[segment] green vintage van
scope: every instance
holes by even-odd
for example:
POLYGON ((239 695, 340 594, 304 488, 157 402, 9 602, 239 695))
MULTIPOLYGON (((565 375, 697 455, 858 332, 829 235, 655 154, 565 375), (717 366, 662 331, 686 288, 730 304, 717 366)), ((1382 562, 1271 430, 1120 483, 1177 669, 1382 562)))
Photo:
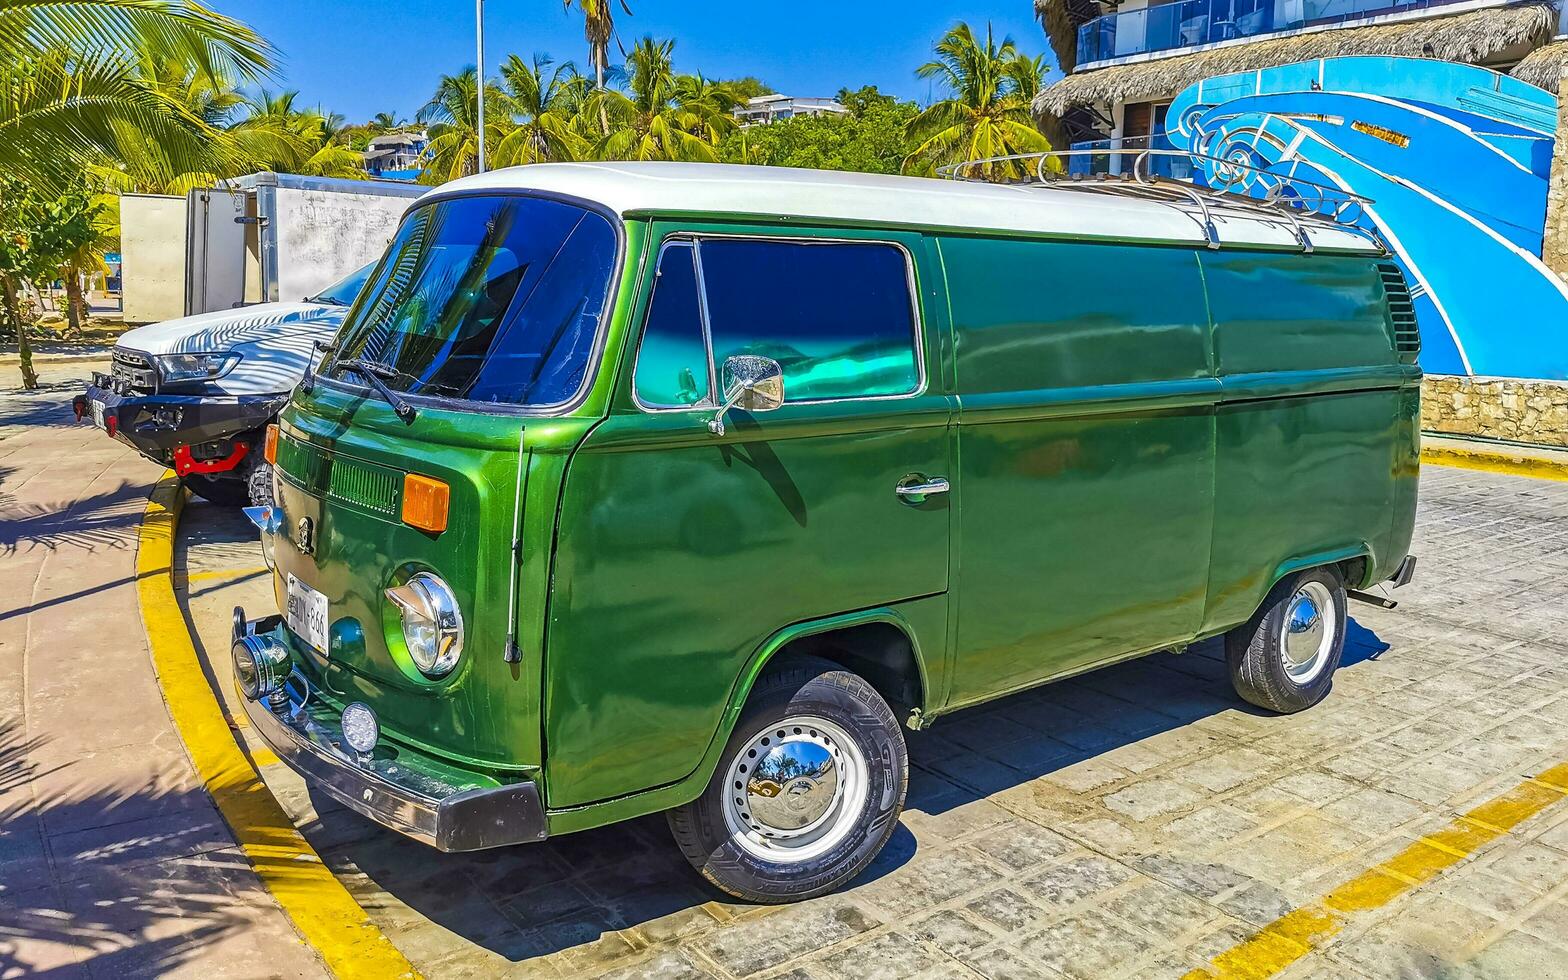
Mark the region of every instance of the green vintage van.
POLYGON ((861 872, 892 834, 904 801, 908 762, 901 728, 1058 678, 1222 634, 1239 695, 1276 712, 1305 709, 1327 694, 1344 642, 1347 591, 1407 577, 1418 472, 1418 345, 1406 285, 1380 245, 1354 229, 1235 202, 1189 207, 1157 196, 714 165, 560 163, 503 170, 452 182, 414 203, 317 374, 298 389, 271 437, 277 507, 257 513, 282 615, 235 619, 234 668, 256 730, 317 789, 381 823, 447 851, 514 845, 664 810, 683 853, 717 887, 748 900, 787 901, 822 894, 861 872))

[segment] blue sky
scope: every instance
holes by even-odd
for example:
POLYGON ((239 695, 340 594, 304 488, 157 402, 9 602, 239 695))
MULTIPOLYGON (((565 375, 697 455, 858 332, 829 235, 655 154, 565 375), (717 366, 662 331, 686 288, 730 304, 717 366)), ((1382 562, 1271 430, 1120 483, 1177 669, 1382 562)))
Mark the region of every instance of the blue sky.
MULTIPOLYGON (((778 91, 801 96, 832 95, 839 87, 871 84, 903 98, 926 101, 927 85, 914 77, 913 69, 928 59, 932 43, 954 22, 965 19, 978 29, 989 19, 999 37, 1010 33, 1028 54, 1048 53, 1045 36, 1032 17, 1032 0, 927 4, 914 0, 797 0, 790 4, 722 4, 693 0, 629 0, 634 15, 628 18, 617 9, 617 32, 627 48, 644 33, 676 38, 675 67, 719 79, 754 74, 778 91)), ((299 89, 306 105, 323 104, 357 122, 385 110, 411 118, 433 91, 436 77, 474 63, 473 0, 209 0, 215 8, 250 24, 280 48, 282 87, 299 89)), ((486 0, 487 64, 492 67, 507 53, 546 52, 558 61, 571 60, 587 70, 579 11, 563 12, 560 0, 486 0)), ((612 44, 612 63, 622 60, 612 44)))

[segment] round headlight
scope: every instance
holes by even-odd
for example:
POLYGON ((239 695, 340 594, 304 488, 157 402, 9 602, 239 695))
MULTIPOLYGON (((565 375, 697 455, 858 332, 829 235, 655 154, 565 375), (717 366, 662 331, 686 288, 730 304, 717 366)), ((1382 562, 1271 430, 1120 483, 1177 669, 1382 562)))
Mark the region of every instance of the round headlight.
POLYGON ((418 669, 427 676, 434 678, 446 675, 456 666, 461 655, 463 643, 463 621, 456 597, 449 586, 436 575, 426 572, 418 572, 402 585, 387 589, 384 595, 399 609, 404 640, 410 655, 418 669))
POLYGON ((256 700, 279 691, 288 675, 289 654, 286 648, 270 636, 244 635, 234 640, 231 651, 235 676, 243 694, 250 700, 256 700))
POLYGON ((342 712, 341 723, 344 740, 352 750, 361 755, 369 754, 374 748, 379 737, 379 724, 372 709, 362 702, 355 702, 346 706, 342 712))

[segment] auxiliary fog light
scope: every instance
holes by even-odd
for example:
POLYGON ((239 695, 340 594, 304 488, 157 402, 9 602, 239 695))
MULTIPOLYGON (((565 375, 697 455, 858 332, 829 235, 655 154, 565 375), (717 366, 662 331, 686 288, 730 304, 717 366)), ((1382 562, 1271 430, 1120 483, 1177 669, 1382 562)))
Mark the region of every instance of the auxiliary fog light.
POLYGON ((436 575, 426 572, 418 572, 402 585, 386 589, 385 595, 400 611, 403 636, 410 655, 418 669, 428 677, 437 678, 450 673, 457 664, 462 652, 464 628, 460 609, 455 595, 447 584, 436 575))
POLYGON ((379 724, 373 711, 369 706, 361 702, 354 702, 344 707, 341 718, 341 724, 344 740, 351 749, 362 756, 369 755, 375 747, 379 737, 379 724))
POLYGON ((253 701, 279 693, 289 674, 289 655, 287 649, 271 636, 250 634, 238 637, 234 640, 231 651, 235 676, 245 697, 253 701))

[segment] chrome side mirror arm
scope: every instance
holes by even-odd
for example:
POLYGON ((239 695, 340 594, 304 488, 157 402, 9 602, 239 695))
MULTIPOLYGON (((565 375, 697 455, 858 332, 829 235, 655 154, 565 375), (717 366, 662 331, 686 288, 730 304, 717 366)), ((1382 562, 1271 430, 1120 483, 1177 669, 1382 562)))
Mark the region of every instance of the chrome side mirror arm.
POLYGON ((738 404, 747 391, 745 385, 738 382, 728 394, 725 401, 718 409, 713 417, 708 420, 707 425, 709 432, 716 436, 722 436, 727 432, 724 420, 725 415, 738 404))
POLYGON ((754 355, 732 355, 725 360, 721 376, 724 383, 725 400, 707 424, 710 433, 719 437, 726 433, 724 417, 731 409, 739 407, 752 412, 770 411, 781 407, 784 397, 782 370, 778 362, 770 358, 754 355))

